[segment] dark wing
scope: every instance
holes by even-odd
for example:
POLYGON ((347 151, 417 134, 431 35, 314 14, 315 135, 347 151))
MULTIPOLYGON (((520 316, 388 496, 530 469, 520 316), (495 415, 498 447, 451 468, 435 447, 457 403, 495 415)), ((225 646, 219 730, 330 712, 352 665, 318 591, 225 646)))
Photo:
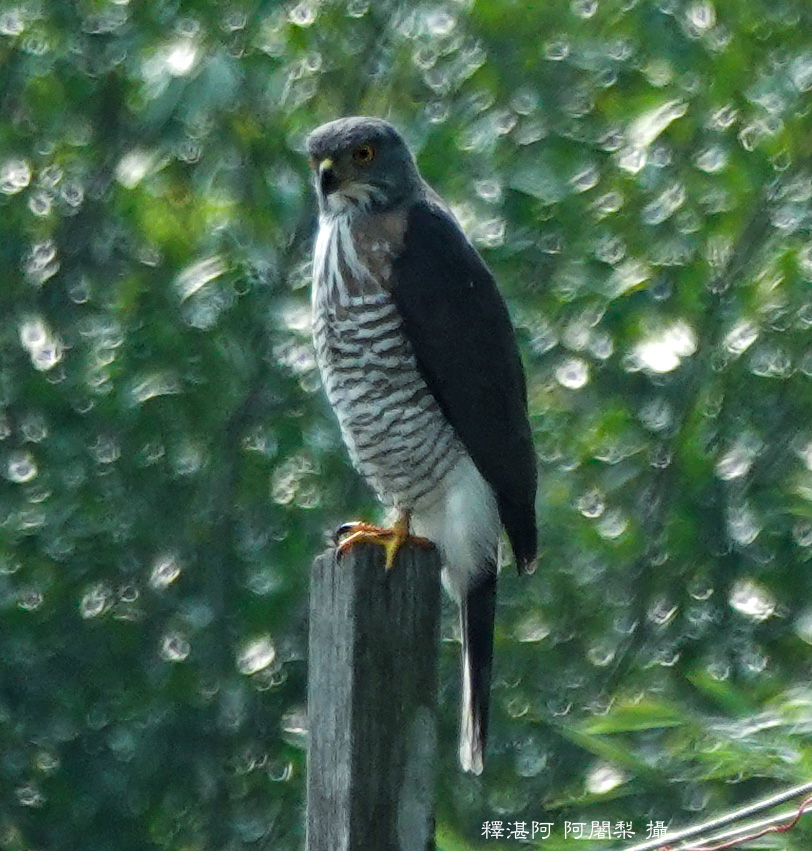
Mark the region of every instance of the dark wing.
POLYGON ((417 201, 409 210, 402 252, 394 263, 392 295, 402 317, 405 334, 412 345, 421 374, 485 480, 495 490, 501 519, 506 529, 520 572, 536 557, 535 497, 538 473, 527 412, 525 379, 515 336, 505 304, 487 267, 451 216, 430 199, 417 201))

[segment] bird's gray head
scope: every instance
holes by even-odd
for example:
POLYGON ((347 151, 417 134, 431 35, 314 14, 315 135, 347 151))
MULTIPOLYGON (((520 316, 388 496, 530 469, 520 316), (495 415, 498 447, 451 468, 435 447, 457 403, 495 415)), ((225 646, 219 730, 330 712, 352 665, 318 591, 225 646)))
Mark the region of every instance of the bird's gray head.
POLYGON ((414 160, 403 138, 391 124, 379 118, 357 116, 337 119, 314 130, 307 139, 307 147, 315 173, 321 213, 331 215, 364 210, 389 208, 409 199, 419 190, 420 179, 414 160))

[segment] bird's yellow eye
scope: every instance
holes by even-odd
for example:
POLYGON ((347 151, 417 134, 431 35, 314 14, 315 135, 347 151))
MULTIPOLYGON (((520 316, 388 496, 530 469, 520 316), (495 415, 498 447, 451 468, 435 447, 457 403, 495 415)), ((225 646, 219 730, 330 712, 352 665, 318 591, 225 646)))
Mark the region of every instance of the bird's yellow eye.
POLYGON ((362 145, 355 149, 352 156, 355 161, 361 163, 369 163, 374 157, 375 153, 373 148, 369 145, 362 145))

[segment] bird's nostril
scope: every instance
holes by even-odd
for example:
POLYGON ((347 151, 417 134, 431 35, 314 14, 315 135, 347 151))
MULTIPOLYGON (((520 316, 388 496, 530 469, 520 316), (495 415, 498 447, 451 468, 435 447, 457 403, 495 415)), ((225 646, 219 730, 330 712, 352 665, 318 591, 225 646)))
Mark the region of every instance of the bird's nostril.
POLYGON ((321 191, 324 196, 328 195, 337 189, 338 185, 338 180, 334 171, 331 167, 325 167, 320 172, 320 185, 321 191))

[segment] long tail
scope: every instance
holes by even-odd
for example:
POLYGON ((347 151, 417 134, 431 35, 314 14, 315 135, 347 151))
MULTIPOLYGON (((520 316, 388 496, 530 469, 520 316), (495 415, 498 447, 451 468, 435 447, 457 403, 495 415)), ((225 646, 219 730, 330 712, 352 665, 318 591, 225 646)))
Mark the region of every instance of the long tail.
POLYGON ((496 564, 489 564, 487 573, 481 574, 462 600, 460 606, 460 617, 462 644, 462 698, 459 753, 459 758, 463 770, 476 774, 482 774, 488 729, 496 592, 496 564))

